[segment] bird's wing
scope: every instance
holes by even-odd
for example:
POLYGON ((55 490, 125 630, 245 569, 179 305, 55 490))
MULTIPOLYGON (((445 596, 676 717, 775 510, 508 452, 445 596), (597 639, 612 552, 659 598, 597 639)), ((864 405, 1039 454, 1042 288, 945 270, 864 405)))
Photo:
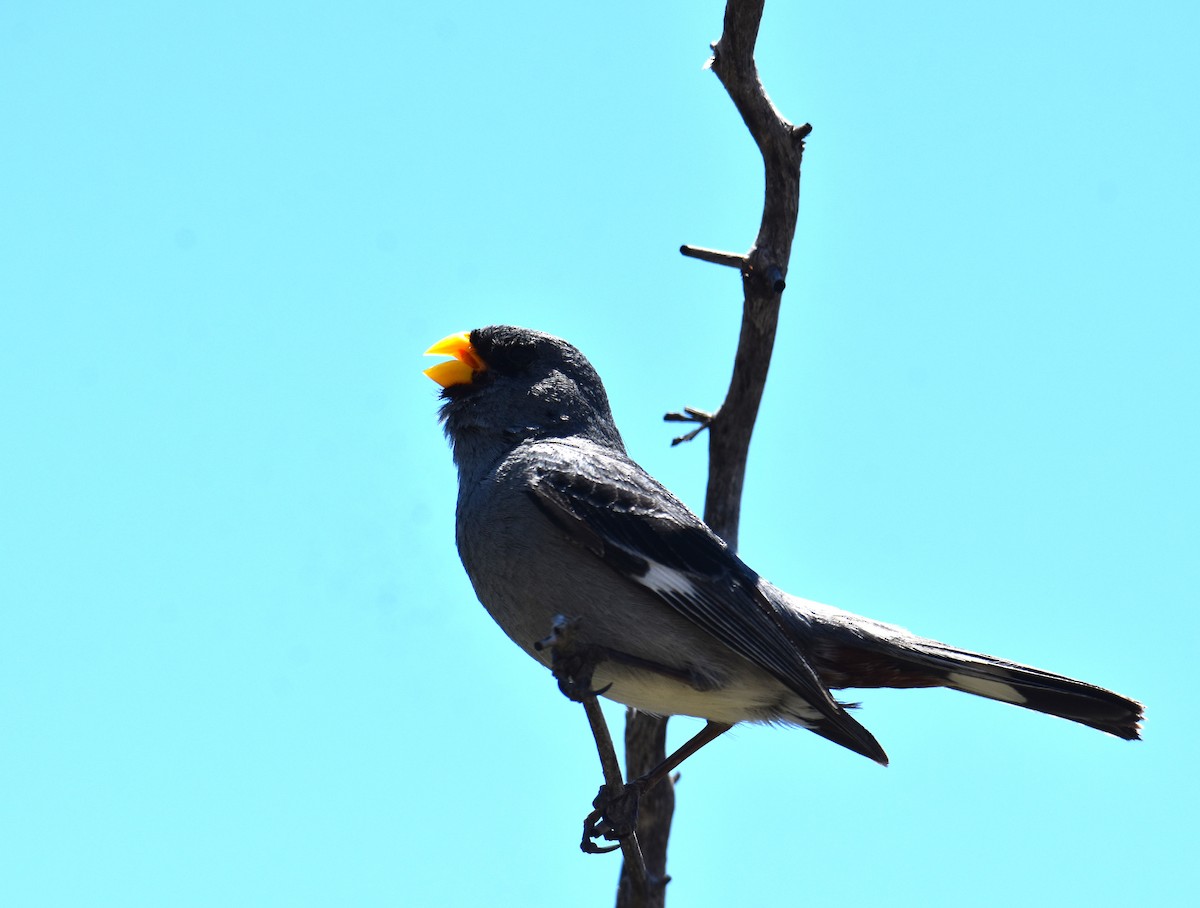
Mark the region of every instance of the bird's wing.
POLYGON ((807 645, 776 604, 759 589, 758 578, 696 515, 628 458, 596 449, 582 451, 585 457, 568 450, 569 460, 540 456, 529 482, 529 493, 541 510, 575 542, 589 550, 620 574, 648 590, 666 604, 748 660, 780 679, 835 726, 817 731, 880 762, 887 762, 882 750, 866 730, 835 701, 805 657, 807 645))

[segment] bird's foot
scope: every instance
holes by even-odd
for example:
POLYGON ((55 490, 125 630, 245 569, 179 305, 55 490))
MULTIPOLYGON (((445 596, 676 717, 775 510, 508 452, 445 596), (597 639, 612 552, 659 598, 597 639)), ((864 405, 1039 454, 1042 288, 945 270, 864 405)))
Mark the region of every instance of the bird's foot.
POLYGON ((633 834, 637 827, 640 803, 643 787, 639 779, 622 786, 618 792, 603 784, 593 802, 594 810, 584 819, 584 832, 580 848, 586 853, 607 853, 621 847, 621 840, 633 834), (618 843, 610 846, 600 846, 595 840, 602 839, 618 843))

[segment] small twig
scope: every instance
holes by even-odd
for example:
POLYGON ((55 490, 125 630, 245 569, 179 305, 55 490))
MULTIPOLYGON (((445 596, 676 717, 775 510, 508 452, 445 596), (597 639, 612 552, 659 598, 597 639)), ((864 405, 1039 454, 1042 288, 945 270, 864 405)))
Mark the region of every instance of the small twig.
POLYGON ((663 416, 664 421, 683 422, 711 421, 715 414, 695 408, 685 406, 682 413, 678 412, 669 412, 663 416))
POLYGON ((680 422, 690 422, 698 424, 696 428, 672 440, 671 445, 675 446, 681 443, 690 442, 704 430, 709 428, 715 419, 717 414, 690 407, 685 407, 683 413, 671 412, 664 414, 663 421, 680 422))
POLYGON ((701 247, 690 246, 685 244, 680 246, 680 252, 685 256, 728 267, 732 267, 742 270, 746 267, 747 261, 746 256, 738 254, 719 251, 701 247))

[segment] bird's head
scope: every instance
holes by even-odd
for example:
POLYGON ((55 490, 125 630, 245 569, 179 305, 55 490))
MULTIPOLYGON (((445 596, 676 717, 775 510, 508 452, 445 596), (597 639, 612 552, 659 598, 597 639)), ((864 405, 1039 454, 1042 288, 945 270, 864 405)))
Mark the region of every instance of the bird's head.
POLYGON ((623 451, 623 445, 613 421, 605 389, 596 371, 577 348, 553 335, 514 326, 491 326, 448 336, 430 347, 425 353, 452 357, 447 361, 431 367, 424 372, 443 388, 441 418, 459 461, 466 445, 485 455, 493 450, 496 457, 527 439, 582 437, 623 451))

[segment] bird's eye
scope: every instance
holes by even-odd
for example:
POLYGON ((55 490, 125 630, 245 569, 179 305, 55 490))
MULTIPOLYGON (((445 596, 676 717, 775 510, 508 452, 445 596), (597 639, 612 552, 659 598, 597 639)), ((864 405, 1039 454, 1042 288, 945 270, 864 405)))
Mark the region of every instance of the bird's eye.
POLYGON ((489 366, 499 372, 513 374, 525 371, 534 360, 536 351, 535 346, 531 343, 510 343, 512 344, 496 345, 488 358, 489 366))
POLYGON ((489 369, 501 374, 515 375, 527 371, 539 354, 539 338, 526 330, 505 326, 493 326, 488 328, 478 329, 471 333, 471 342, 489 369))

